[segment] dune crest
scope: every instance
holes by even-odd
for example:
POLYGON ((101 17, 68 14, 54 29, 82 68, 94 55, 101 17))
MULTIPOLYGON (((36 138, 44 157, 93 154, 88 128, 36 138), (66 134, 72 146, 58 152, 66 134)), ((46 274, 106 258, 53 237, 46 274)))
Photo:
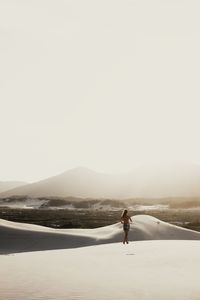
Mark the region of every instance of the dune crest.
MULTIPOLYGON (((93 229, 54 229, 36 225, 12 222, 1 219, 0 222, 0 253, 10 253, 60 249, 65 249, 104 244, 121 242, 123 234, 122 225, 120 222, 112 225, 93 229)), ((133 223, 130 230, 129 237, 129 241, 154 240, 200 240, 200 233, 172 225, 162 221, 154 217, 146 215, 138 215, 133 217, 132 216, 133 223)))

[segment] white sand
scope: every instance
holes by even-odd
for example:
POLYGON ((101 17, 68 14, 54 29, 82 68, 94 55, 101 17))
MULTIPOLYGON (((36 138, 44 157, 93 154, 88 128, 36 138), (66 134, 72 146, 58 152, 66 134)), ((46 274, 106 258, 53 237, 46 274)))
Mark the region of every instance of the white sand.
POLYGON ((33 239, 29 249, 34 250, 47 247, 51 249, 58 247, 57 243, 63 248, 69 248, 61 250, 39 251, 4 255, 0 255, 0 300, 62 300, 66 299, 99 300, 133 299, 140 300, 200 300, 200 295, 199 275, 200 253, 200 233, 180 228, 160 221, 150 216, 136 216, 130 232, 131 239, 135 238, 140 241, 132 242, 127 245, 112 241, 122 237, 121 225, 117 224, 92 230, 55 230, 32 225, 18 224, 1 220, 0 231, 0 247, 2 252, 7 253, 22 251, 28 251, 28 243, 24 240, 29 236, 33 239), (76 248, 71 249, 76 239, 76 248), (87 243, 94 246, 84 247, 87 243), (153 241, 141 241, 148 238, 153 241), (171 238, 176 240, 163 240, 171 238), (4 246, 2 242, 3 233, 4 246), (39 236, 38 242, 36 236, 39 236), (154 239, 163 239, 159 241, 154 239), (199 239, 195 241, 191 239, 199 239), (105 243, 100 245, 97 243, 105 243))
MULTIPOLYGON (((64 249, 95 245, 119 242, 121 242, 123 234, 122 229, 122 224, 120 223, 95 229, 68 229, 62 230, 27 224, 18 223, 0 220, 0 253, 14 253, 19 252, 34 251, 58 249, 64 249)), ((129 235, 129 241, 150 240, 176 240, 180 239, 185 240, 192 240, 190 239, 200 240, 200 233, 165 223, 153 217, 145 215, 133 216, 133 223, 129 235)))
POLYGON ((59 300, 63 299, 102 300, 130 299, 145 300, 170 300, 175 299, 186 300, 198 300, 200 293, 199 277, 200 251, 200 241, 146 241, 142 242, 133 242, 127 246, 118 243, 114 244, 96 246, 73 249, 23 253, 15 255, 0 257, 1 300, 22 300, 20 299, 32 300, 43 299, 48 300, 52 299, 59 300))

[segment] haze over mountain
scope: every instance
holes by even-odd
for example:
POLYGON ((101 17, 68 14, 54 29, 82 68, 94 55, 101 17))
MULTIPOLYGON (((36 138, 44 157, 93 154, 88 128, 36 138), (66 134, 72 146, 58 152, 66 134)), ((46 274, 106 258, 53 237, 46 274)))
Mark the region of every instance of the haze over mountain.
POLYGON ((8 190, 12 189, 28 184, 27 182, 17 181, 0 181, 0 193, 4 192, 8 190))
POLYGON ((70 196, 87 198, 85 197, 96 198, 109 198, 122 199, 134 197, 144 197, 148 198, 153 197, 196 197, 200 196, 200 166, 191 164, 178 164, 180 165, 157 166, 139 167, 128 173, 118 174, 109 174, 99 173, 86 168, 81 167, 69 170, 61 174, 34 183, 21 186, 4 192, 0 194, 0 197, 5 197, 15 195, 27 195, 32 197, 47 196, 56 196, 65 197, 70 196))

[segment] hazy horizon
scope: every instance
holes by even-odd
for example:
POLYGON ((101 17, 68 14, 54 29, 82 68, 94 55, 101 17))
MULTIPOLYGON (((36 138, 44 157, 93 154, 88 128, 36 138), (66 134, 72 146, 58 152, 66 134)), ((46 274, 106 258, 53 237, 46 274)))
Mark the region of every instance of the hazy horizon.
POLYGON ((67 0, 63 1, 3 0, 0 3, 1 68, 0 73, 0 134, 1 138, 0 167, 0 180, 19 180, 32 182, 46 178, 76 167, 83 166, 99 172, 112 173, 126 172, 140 165, 163 164, 174 162, 186 162, 200 164, 200 148, 199 131, 200 125, 199 110, 200 22, 199 15, 200 3, 196 0, 154 0, 150 1, 129 0, 75 1, 67 0))
POLYGON ((88 170, 89 171, 100 174, 115 176, 116 175, 125 175, 136 171, 139 170, 141 176, 141 170, 151 172, 151 170, 153 175, 154 172, 159 172, 159 169, 162 173, 164 170, 168 171, 168 168, 171 168, 171 170, 177 170, 180 168, 184 168, 184 171, 187 172, 187 167, 200 167, 200 164, 196 163, 184 162, 180 162, 176 161, 178 162, 172 162, 160 164, 156 163, 143 164, 132 166, 132 168, 128 168, 123 170, 117 171, 102 170, 96 169, 81 165, 72 167, 69 168, 53 174, 48 174, 47 176, 43 177, 40 176, 34 179, 27 181, 29 180, 18 180, 18 178, 10 179, 5 178, 3 179, 0 178, 0 182, 17 182, 27 184, 35 183, 39 181, 46 180, 46 179, 61 175, 63 173, 69 172, 78 169, 82 170, 83 172, 88 170))

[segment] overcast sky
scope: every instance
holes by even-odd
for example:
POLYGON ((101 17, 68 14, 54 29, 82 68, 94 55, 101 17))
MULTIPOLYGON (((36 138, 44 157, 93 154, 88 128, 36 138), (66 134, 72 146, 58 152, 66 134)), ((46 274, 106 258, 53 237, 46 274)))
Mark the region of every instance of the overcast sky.
POLYGON ((84 166, 103 172, 119 172, 129 170, 138 164, 166 163, 170 161, 183 161, 200 163, 200 112, 199 108, 200 94, 200 2, 195 0, 48 0, 0 0, 0 180, 18 180, 33 181, 57 174, 73 167, 84 166))

